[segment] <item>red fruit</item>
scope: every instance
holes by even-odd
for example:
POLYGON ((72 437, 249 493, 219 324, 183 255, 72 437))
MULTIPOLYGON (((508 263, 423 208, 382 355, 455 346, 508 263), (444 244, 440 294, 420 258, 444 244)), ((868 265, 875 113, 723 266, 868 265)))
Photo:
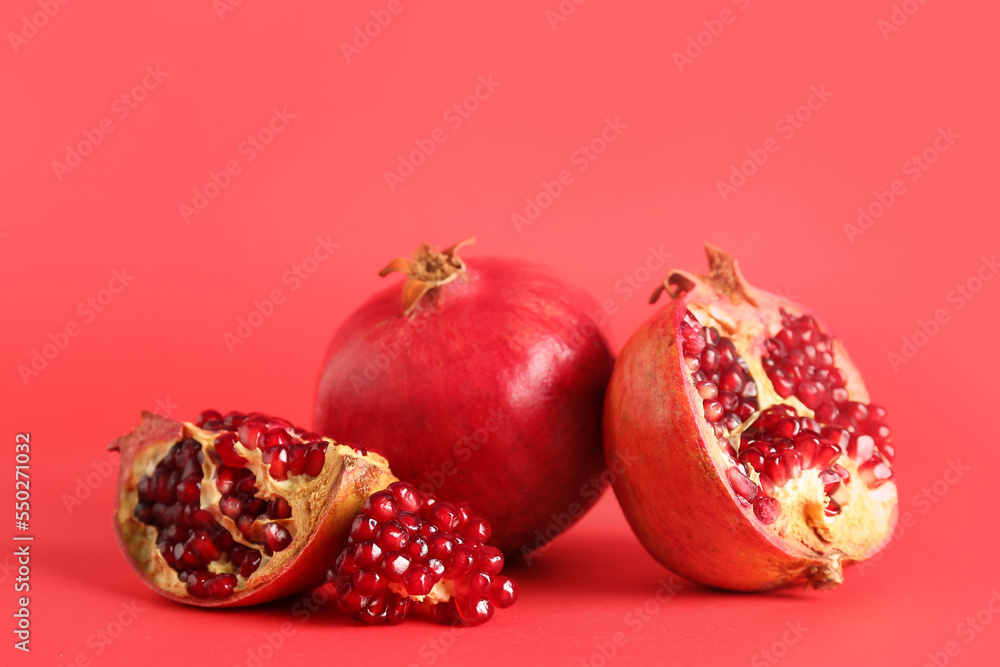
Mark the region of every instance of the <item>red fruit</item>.
POLYGON ((871 556, 887 542, 897 518, 897 497, 891 469, 894 451, 884 409, 870 404, 863 380, 838 339, 802 306, 747 285, 730 255, 707 245, 711 274, 702 278, 675 270, 653 296, 653 302, 665 291, 675 299, 640 328, 626 344, 616 364, 606 399, 604 422, 606 460, 640 461, 624 470, 613 486, 630 524, 652 556, 680 575, 710 585, 738 590, 762 590, 803 582, 827 589, 842 583, 842 566, 871 556), (733 420, 721 417, 707 395, 739 387, 741 413, 733 420))
POLYGON ((604 485, 598 482, 604 468, 600 422, 604 394, 614 360, 590 314, 602 314, 599 305, 581 290, 564 283, 542 267, 514 259, 475 257, 467 263, 456 255, 463 242, 439 252, 423 244, 411 258, 396 259, 381 274, 399 271, 408 277, 401 290, 394 286, 375 295, 348 318, 332 339, 318 387, 315 429, 340 440, 362 442, 389 458, 397 475, 414 483, 422 491, 458 500, 475 500, 480 515, 494 524, 493 542, 509 555, 542 546, 554 532, 562 532, 596 501, 604 485))
POLYGON ((479 540, 483 518, 471 517, 465 525, 476 526, 476 535, 466 533, 459 521, 453 519, 456 508, 444 502, 433 503, 433 496, 422 494, 413 485, 395 481, 385 491, 373 495, 365 506, 364 519, 352 533, 349 542, 327 575, 338 599, 338 608, 368 623, 400 622, 409 612, 418 617, 443 623, 477 625, 490 619, 495 607, 506 608, 515 603, 518 593, 516 583, 500 574, 504 559, 499 549, 481 544, 479 540), (413 530, 404 527, 385 510, 391 498, 405 498, 413 530), (386 608, 398 610, 394 617, 385 615, 386 608), (392 549, 384 552, 379 545, 389 542, 392 549), (429 541, 430 545, 421 544, 415 549, 409 548, 416 543, 429 541), (425 529, 432 533, 428 539, 423 536, 425 529))
MULTIPOLYGON (((260 436, 259 428, 243 429, 244 415, 229 412, 224 418, 214 411, 205 411, 193 425, 145 412, 139 426, 110 445, 121 452, 115 519, 116 535, 124 554, 146 585, 174 601, 209 607, 241 606, 264 602, 313 588, 322 583, 329 564, 347 543, 353 519, 358 516, 368 495, 395 481, 384 459, 376 454, 361 456, 352 448, 325 438, 322 443, 326 464, 316 475, 301 475, 278 479, 267 472, 265 442, 255 442, 263 452, 242 445, 241 432, 260 436)), ((274 446, 298 445, 306 434, 302 430, 275 422, 273 428, 283 429, 274 446)))

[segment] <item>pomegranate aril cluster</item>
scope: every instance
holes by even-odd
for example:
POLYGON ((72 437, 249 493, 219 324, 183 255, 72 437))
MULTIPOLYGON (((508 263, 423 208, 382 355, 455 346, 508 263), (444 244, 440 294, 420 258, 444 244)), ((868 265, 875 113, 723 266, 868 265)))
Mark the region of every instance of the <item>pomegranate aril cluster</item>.
POLYGON ((366 499, 362 512, 353 522, 348 545, 340 555, 328 577, 335 588, 338 608, 368 623, 399 623, 409 614, 441 623, 475 625, 490 619, 496 607, 507 608, 517 600, 517 586, 512 580, 500 574, 504 560, 500 550, 485 544, 490 534, 489 522, 472 515, 467 503, 452 504, 437 500, 433 495, 422 494, 411 484, 396 482, 366 499), (426 597, 440 583, 434 596, 439 602, 426 597))
MULTIPOLYGON (((702 400, 705 417, 711 423, 723 448, 732 449, 725 436, 736 429, 759 409, 756 383, 750 374, 748 366, 736 350, 731 340, 721 336, 714 327, 703 327, 689 310, 681 322, 681 344, 685 362, 690 372, 695 388, 702 400)), ((732 450, 731 455, 735 458, 736 453, 732 450)))
POLYGON ((843 448, 851 457, 860 463, 859 474, 869 488, 874 488, 889 480, 893 474, 891 464, 894 458, 891 430, 885 422, 886 411, 881 406, 850 401, 846 387, 848 377, 844 371, 834 365, 833 339, 820 330, 814 318, 808 315, 796 317, 783 312, 783 327, 776 336, 765 342, 766 352, 761 362, 777 394, 786 398, 793 395, 807 407, 813 410, 817 421, 821 424, 838 427, 849 436, 843 448))
POLYGON ((721 447, 735 462, 727 471, 727 478, 737 496, 751 506, 757 519, 766 524, 773 523, 781 514, 781 503, 774 497, 776 489, 815 467, 830 499, 825 511, 828 516, 839 514, 847 495, 838 491, 851 480, 848 470, 836 462, 845 453, 859 464, 859 475, 868 488, 875 488, 892 477, 891 463, 894 453, 883 407, 848 400, 846 373, 834 365, 832 338, 820 331, 812 316, 793 317, 783 312, 783 329, 766 343, 762 364, 777 393, 784 398, 794 395, 815 413, 815 419, 800 416, 791 405, 778 404, 763 411, 740 434, 738 451, 727 437, 758 410, 757 387, 744 360, 738 355, 732 342, 712 327, 703 327, 689 310, 681 324, 681 346, 695 388, 702 399, 705 417, 712 424, 721 447), (751 479, 753 470, 757 475, 756 482, 751 479))
POLYGON ((152 474, 142 476, 138 482, 138 502, 133 513, 136 519, 158 530, 157 547, 167 564, 177 571, 179 579, 186 584, 189 594, 196 597, 221 599, 231 595, 238 582, 237 575, 230 573, 212 573, 207 565, 214 561, 228 560, 238 567, 242 576, 247 577, 260 565, 261 554, 235 543, 230 533, 217 523, 209 510, 202 508, 200 504, 203 456, 200 443, 192 439, 186 439, 174 445, 156 466, 152 474), (240 565, 235 564, 243 556, 240 565))
POLYGON ((256 413, 246 415, 236 412, 227 413, 224 417, 214 410, 206 410, 197 416, 196 425, 206 430, 224 431, 215 437, 214 447, 225 466, 240 468, 248 463, 235 449, 236 442, 249 450, 260 450, 271 477, 281 482, 292 475, 318 476, 324 468, 327 445, 318 435, 297 428, 285 420, 256 413))

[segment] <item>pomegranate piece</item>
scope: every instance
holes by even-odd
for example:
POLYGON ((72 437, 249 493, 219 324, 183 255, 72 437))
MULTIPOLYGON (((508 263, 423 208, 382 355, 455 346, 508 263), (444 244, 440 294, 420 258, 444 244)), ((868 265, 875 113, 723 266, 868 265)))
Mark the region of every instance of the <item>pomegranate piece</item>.
POLYGON ((666 566, 689 579, 736 590, 762 590, 806 581, 820 589, 840 585, 843 565, 865 559, 881 549, 890 536, 897 516, 897 498, 892 469, 895 453, 885 408, 870 403, 862 378, 838 339, 806 308, 748 285, 731 255, 707 245, 711 274, 700 277, 679 271, 672 272, 650 301, 667 292, 674 300, 638 330, 626 344, 616 364, 605 402, 605 453, 607 460, 640 460, 644 465, 629 466, 613 485, 629 522, 649 552, 666 566))
MULTIPOLYGON (((563 532, 595 503, 607 485, 596 482, 604 470, 600 413, 614 361, 605 338, 588 313, 600 312, 600 304, 580 289, 564 282, 545 268, 519 260, 494 257, 459 258, 459 251, 468 241, 439 251, 423 244, 411 257, 394 260, 381 273, 401 272, 406 282, 378 293, 347 318, 331 340, 317 390, 315 430, 345 442, 362 442, 387 456, 398 476, 445 498, 475 499, 479 514, 494 525, 494 543, 509 555, 525 555, 563 532)), ((721 395, 741 397, 741 375, 726 374, 721 395)), ((716 411, 721 420, 740 409, 726 409, 721 396, 716 411)))
POLYGON ((396 482, 366 500, 362 515, 353 523, 349 540, 327 577, 335 589, 338 608, 367 623, 399 623, 408 615, 449 624, 477 625, 489 620, 497 608, 507 608, 516 601, 519 592, 513 580, 500 574, 504 560, 501 550, 485 544, 490 534, 488 522, 472 515, 468 506, 438 502, 434 496, 420 493, 415 486, 402 482, 396 482))
POLYGON ((282 420, 255 413, 247 415, 206 410, 191 424, 146 412, 137 428, 116 440, 110 447, 121 451, 115 518, 116 535, 125 557, 148 586, 172 600, 200 606, 239 606, 264 602, 321 585, 330 560, 346 545, 351 525, 369 494, 395 481, 384 459, 302 430, 282 420), (282 467, 269 462, 276 450, 283 452, 282 467))

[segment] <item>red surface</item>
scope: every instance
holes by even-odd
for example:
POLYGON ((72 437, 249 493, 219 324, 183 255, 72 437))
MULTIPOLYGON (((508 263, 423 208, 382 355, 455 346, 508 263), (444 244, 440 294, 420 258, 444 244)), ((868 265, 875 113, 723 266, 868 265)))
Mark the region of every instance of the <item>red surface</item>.
MULTIPOLYGON (((16 432, 32 433, 32 658, 39 664, 172 664, 198 658, 219 665, 251 664, 274 632, 292 631, 266 664, 340 660, 404 664, 501 663, 856 664, 996 664, 1000 622, 986 606, 998 593, 993 436, 982 426, 993 412, 998 362, 992 344, 1000 285, 988 264, 998 247, 995 5, 900 2, 899 29, 882 35, 878 24, 894 16, 893 2, 805 3, 584 3, 553 27, 546 16, 559 2, 410 2, 348 63, 338 44, 388 3, 239 4, 219 18, 211 2, 69 3, 16 46, 8 36, 41 9, 36 0, 9 0, 0 10, 4 137, 0 198, 0 278, 3 282, 2 435, 11 467, 16 432), (302 621, 290 602, 230 613, 199 612, 158 600, 134 577, 116 550, 110 526, 113 482, 86 476, 107 459, 102 446, 134 423, 143 407, 190 416, 203 407, 265 409, 307 422, 322 353, 339 321, 386 281, 376 271, 423 240, 446 245, 470 235, 479 237, 467 254, 515 254, 552 265, 616 309, 609 322, 619 345, 651 311, 645 298, 671 265, 701 270, 706 238, 737 253, 754 284, 795 295, 835 326, 865 374, 873 397, 889 407, 899 452, 896 469, 906 527, 880 559, 850 573, 839 591, 735 595, 692 586, 655 597, 665 572, 640 549, 611 496, 522 573, 520 602, 485 627, 459 632, 419 623, 368 629, 323 610, 302 621), (276 289, 284 299, 246 341, 227 347, 226 334, 276 289), (383 173, 430 136, 439 140, 432 155, 392 191, 383 173), (73 322, 80 328, 37 375, 23 381, 17 369, 73 322), (236 175, 187 225, 180 208, 228 164, 236 175), (520 233, 510 218, 536 196, 562 176, 562 192, 520 233), (889 190, 898 178, 893 204, 852 240, 842 227, 889 190), (721 33, 679 72, 674 56, 727 9, 721 33), (69 173, 51 164, 100 126, 111 132, 69 173), (749 156, 767 161, 724 201, 716 184, 749 156), (293 273, 320 237, 340 245, 304 281, 293 273), (888 357, 938 313, 943 321, 904 364, 888 357), (135 277, 98 312, 87 307, 119 270, 135 277), (465 119, 448 110, 478 89, 483 101, 465 119), (911 160, 936 142, 946 150, 923 172, 911 160), (244 141, 272 122, 279 133, 260 151, 244 141), (578 150, 603 132, 613 140, 593 161, 578 150), (145 79, 150 89, 132 110, 119 100, 145 79), (781 119, 811 100, 799 128, 781 119), (79 486, 82 500, 68 511, 63 496, 79 486)), ((0 549, 2 608, 10 628, 15 605, 13 545, 0 549)), ((7 630, 4 664, 26 662, 7 630)), ((12 473, 7 473, 0 498, 13 502, 12 473)))

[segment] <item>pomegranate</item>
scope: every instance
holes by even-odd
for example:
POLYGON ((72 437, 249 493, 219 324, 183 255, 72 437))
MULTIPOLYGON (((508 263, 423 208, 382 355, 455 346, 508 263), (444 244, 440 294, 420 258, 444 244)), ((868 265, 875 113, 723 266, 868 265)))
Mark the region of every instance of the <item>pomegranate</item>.
POLYGON ((620 353, 608 391, 604 416, 605 455, 634 461, 615 482, 614 489, 630 524, 648 551, 663 565, 692 580, 733 590, 762 590, 803 582, 823 590, 841 584, 843 566, 870 557, 888 541, 897 518, 897 493, 893 478, 894 447, 884 408, 870 402, 862 378, 840 341, 805 307, 748 285, 731 255, 707 245, 710 275, 699 277, 680 271, 672 272, 650 301, 667 292, 674 300, 636 331, 620 353))
POLYGON ((115 525, 118 541, 129 562, 148 586, 170 599, 194 605, 212 607, 241 606, 264 602, 321 585, 330 563, 348 539, 351 523, 368 496, 395 481, 384 458, 293 427, 288 421, 259 414, 220 413, 210 410, 201 413, 193 425, 144 411, 139 427, 116 440, 109 448, 121 450, 115 525))
POLYGON ((442 623, 476 625, 491 619, 495 607, 506 608, 516 601, 518 590, 513 580, 500 575, 505 559, 499 549, 484 544, 490 536, 490 525, 486 520, 473 516, 467 503, 452 504, 438 501, 433 495, 420 493, 415 486, 402 482, 396 482, 366 499, 362 513, 353 522, 348 546, 342 552, 329 576, 336 589, 339 608, 368 623, 399 622, 412 608, 413 614, 442 623))
POLYGON ((388 288, 367 301, 342 324, 331 342, 319 383, 315 430, 343 441, 360 441, 388 456, 400 477, 415 484, 422 493, 438 493, 456 500, 474 500, 481 515, 495 526, 493 541, 504 553, 526 555, 563 532, 592 506, 606 486, 597 480, 604 469, 601 439, 602 403, 614 361, 605 339, 587 314, 599 306, 580 289, 571 287, 540 266, 508 258, 477 257, 465 263, 457 252, 467 241, 439 251, 422 244, 413 256, 392 261, 381 273, 402 272, 407 278, 402 288, 388 288))
POLYGON ((110 445, 122 452, 115 519, 116 533, 123 552, 147 585, 172 600, 208 607, 243 606, 267 601, 322 585, 340 550, 366 549, 371 559, 355 558, 354 571, 364 572, 337 589, 345 594, 338 606, 359 613, 351 606, 364 601, 366 611, 357 617, 370 622, 403 620, 412 605, 418 616, 449 623, 479 624, 492 616, 492 605, 510 606, 518 594, 514 582, 498 574, 504 562, 497 549, 485 545, 491 526, 473 514, 467 504, 454 505, 421 495, 410 485, 397 481, 381 456, 307 432, 282 419, 263 415, 203 411, 191 425, 146 412, 139 426, 110 445), (395 604, 378 615, 377 595, 361 598, 357 591, 391 592, 400 561, 390 557, 388 546, 398 544, 413 564, 404 574, 395 604), (479 589, 455 586, 437 570, 446 562, 452 580, 461 574, 493 585, 479 598, 479 589), (377 521, 381 522, 374 543, 363 530, 377 521), (403 526, 416 531, 412 540, 394 528, 403 526), (385 562, 387 569, 380 574, 365 569, 385 562), (412 582, 432 579, 427 591, 412 582))

